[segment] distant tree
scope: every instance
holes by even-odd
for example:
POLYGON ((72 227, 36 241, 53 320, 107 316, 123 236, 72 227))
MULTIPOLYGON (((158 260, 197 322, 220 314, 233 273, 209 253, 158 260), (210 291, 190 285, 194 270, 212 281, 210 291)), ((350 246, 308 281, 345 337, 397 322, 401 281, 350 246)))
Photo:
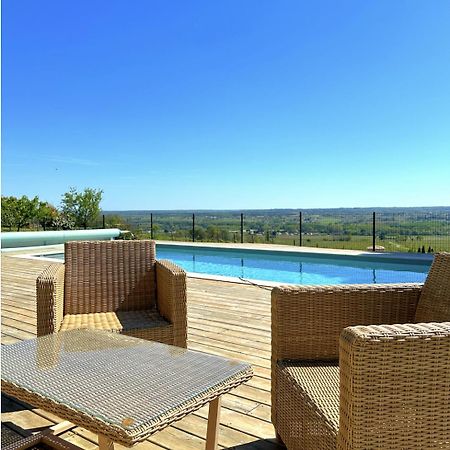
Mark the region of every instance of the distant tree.
POLYGON ((206 237, 208 241, 213 241, 213 242, 218 240, 218 236, 219 230, 216 226, 210 225, 209 225, 206 230, 206 237))
MULTIPOLYGON (((195 241, 202 241, 204 240, 206 235, 205 230, 201 227, 196 227, 195 230, 195 241)), ((190 230, 189 235, 190 239, 192 239, 192 230, 190 230)))
POLYGON ((27 196, 22 196, 21 198, 11 197, 5 197, 4 201, 2 197, 2 225, 4 223, 3 218, 3 214, 5 214, 5 220, 10 229, 13 225, 18 231, 29 224, 36 216, 39 203, 39 200, 37 196, 30 200, 27 196), (4 207, 6 211, 3 211, 4 207))
POLYGON ((219 231, 219 241, 222 242, 227 242, 231 240, 230 237, 230 233, 228 230, 221 228, 219 231))
POLYGON ((158 235, 158 234, 161 230, 161 226, 157 224, 153 223, 153 234, 155 239, 157 239, 158 235))
POLYGON ((9 197, 3 196, 1 198, 1 223, 2 227, 8 227, 10 232, 15 223, 14 218, 14 210, 16 207, 17 198, 8 196, 9 197))
POLYGON ((105 215, 105 224, 106 228, 119 228, 121 229, 130 231, 131 227, 131 224, 127 222, 127 221, 124 217, 117 214, 111 214, 109 215, 105 215))
POLYGON ((40 202, 37 209, 36 216, 40 226, 45 230, 50 227, 54 226, 55 220, 58 216, 58 211, 54 206, 47 202, 40 202))
POLYGON ((65 213, 61 211, 57 211, 57 215, 53 221, 53 222, 52 226, 60 230, 71 230, 75 228, 75 223, 72 218, 68 217, 65 213))
POLYGON ((93 222, 98 218, 100 211, 100 204, 102 197, 103 191, 90 188, 86 188, 83 192, 78 192, 73 186, 69 191, 64 194, 61 201, 62 207, 62 211, 68 218, 74 222, 76 227, 80 227, 87 229, 88 225, 93 222))

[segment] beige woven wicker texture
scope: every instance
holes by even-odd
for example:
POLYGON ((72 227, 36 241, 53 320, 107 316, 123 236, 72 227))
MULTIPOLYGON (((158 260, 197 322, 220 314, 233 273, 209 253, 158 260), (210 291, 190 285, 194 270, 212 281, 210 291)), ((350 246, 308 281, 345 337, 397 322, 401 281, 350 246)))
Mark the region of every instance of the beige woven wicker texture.
POLYGON ((43 409, 128 447, 142 441, 251 378, 253 373, 249 364, 203 353, 108 332, 92 330, 74 330, 49 335, 11 345, 2 346, 2 391, 30 404, 43 409))
POLYGON ((441 253, 436 256, 424 286, 418 285, 362 285, 327 287, 276 287, 272 293, 272 419, 277 433, 289 449, 450 449, 450 253, 441 253))
POLYGON ((83 328, 108 330, 146 339, 186 347, 187 312, 186 307, 186 274, 182 269, 168 261, 156 261, 155 245, 153 241, 143 240, 139 241, 100 241, 70 242, 65 244, 65 264, 52 264, 37 278, 37 335, 41 336, 59 331, 83 328))

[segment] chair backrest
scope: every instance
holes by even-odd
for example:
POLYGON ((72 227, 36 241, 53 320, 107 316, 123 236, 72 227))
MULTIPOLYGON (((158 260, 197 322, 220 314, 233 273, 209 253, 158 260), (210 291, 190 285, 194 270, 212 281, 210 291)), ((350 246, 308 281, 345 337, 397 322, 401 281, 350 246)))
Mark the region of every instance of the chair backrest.
POLYGON ((156 279, 155 262, 156 254, 154 241, 145 240, 131 241, 122 241, 92 241, 66 242, 65 247, 65 271, 64 314, 72 314, 151 309, 156 305, 156 279))
POLYGON ((424 285, 421 293, 416 311, 415 321, 419 323, 424 322, 441 322, 450 321, 450 253, 438 253, 435 257, 424 285))

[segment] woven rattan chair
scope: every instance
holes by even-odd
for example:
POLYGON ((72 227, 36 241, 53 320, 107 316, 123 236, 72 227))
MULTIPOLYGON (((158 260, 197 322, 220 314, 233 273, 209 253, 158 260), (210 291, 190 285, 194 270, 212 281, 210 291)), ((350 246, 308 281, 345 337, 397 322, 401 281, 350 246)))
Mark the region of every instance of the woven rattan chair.
POLYGON ((114 331, 145 339, 157 341, 186 348, 187 313, 186 308, 186 273, 172 262, 155 259, 155 242, 146 240, 140 241, 103 241, 69 242, 65 244, 65 264, 52 264, 37 278, 37 335, 40 336, 60 331, 84 328, 114 331))
POLYGON ((272 419, 277 435, 289 449, 450 449, 450 253, 441 253, 436 256, 424 285, 375 285, 286 287, 274 288, 272 295, 272 419))

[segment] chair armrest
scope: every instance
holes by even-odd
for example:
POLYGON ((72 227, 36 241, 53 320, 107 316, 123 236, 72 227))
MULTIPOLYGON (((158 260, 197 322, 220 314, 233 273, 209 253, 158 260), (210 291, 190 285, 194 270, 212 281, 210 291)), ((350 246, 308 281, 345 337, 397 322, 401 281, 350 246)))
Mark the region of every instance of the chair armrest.
POLYGON ((159 312, 162 316, 173 324, 174 330, 174 340, 173 345, 183 347, 187 347, 187 315, 186 292, 186 272, 178 266, 167 260, 156 260, 156 278, 157 300, 157 305, 159 312))
POLYGON ((382 448, 441 448, 442 443, 450 441, 450 322, 409 324, 383 326, 362 326, 346 328, 341 335, 340 344, 340 421, 338 441, 338 448, 343 449, 382 448))
POLYGON ((406 323, 414 321, 414 316, 422 285, 418 284, 388 284, 384 285, 350 285, 328 286, 287 286, 274 288, 272 292, 272 356, 275 360, 288 359, 324 360, 337 359, 339 355, 339 336, 345 327, 355 325, 406 323))
POLYGON ((41 336, 56 332, 59 330, 64 314, 64 276, 65 268, 64 264, 51 264, 39 275, 36 281, 36 294, 37 332, 37 336, 41 336))

